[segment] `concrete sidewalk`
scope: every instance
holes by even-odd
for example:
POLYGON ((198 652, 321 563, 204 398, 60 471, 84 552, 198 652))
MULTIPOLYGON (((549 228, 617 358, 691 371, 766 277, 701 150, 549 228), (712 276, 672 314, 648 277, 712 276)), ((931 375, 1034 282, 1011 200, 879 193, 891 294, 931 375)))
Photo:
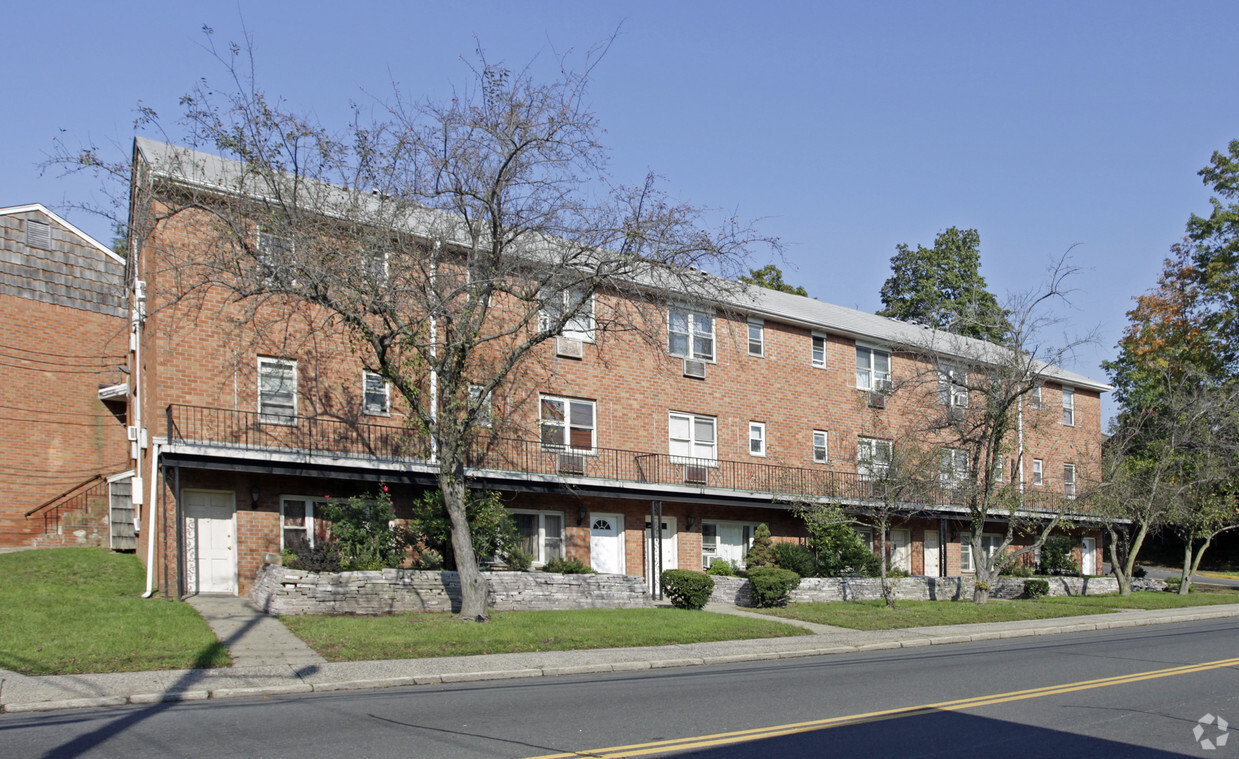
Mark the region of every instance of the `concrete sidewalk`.
MULTIPOLYGON (((1128 611, 1079 617, 868 632, 812 624, 813 634, 789 638, 697 643, 665 646, 338 663, 325 662, 275 620, 242 599, 204 597, 193 601, 234 656, 233 668, 29 677, 0 669, 0 711, 24 712, 217 698, 246 697, 592 673, 602 673, 793 658, 1123 628, 1168 623, 1239 617, 1239 604, 1150 611, 1128 611)), ((710 610, 748 616, 751 611, 713 604, 710 610)))

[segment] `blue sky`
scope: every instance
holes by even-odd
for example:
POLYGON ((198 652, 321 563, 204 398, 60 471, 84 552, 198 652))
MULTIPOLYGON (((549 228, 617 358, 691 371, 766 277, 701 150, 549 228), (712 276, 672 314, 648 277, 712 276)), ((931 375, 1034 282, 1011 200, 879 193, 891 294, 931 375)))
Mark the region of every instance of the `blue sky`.
POLYGON ((332 125, 344 122, 349 101, 387 96, 394 78, 406 95, 442 98, 468 77, 460 56, 471 56, 477 35, 492 61, 550 68, 558 51, 589 48, 618 30, 618 37, 594 76, 590 101, 606 130, 616 180, 634 182, 653 169, 679 199, 762 219, 761 230, 786 242, 785 276, 819 299, 873 311, 897 243, 928 244, 945 227, 977 227, 982 239, 982 271, 996 295, 1025 291, 1041 282, 1048 265, 1068 250, 1079 267, 1071 308, 1060 309, 1069 335, 1099 329, 1098 343, 1080 350, 1070 368, 1103 380, 1099 362, 1112 356, 1133 296, 1151 288, 1169 247, 1180 238, 1190 212, 1206 212, 1209 194, 1195 173, 1239 133, 1239 59, 1234 2, 950 2, 785 3, 695 2, 436 2, 306 2, 17 4, 5 11, 6 40, 0 52, 9 108, 0 126, 0 206, 42 201, 103 241, 110 239, 109 225, 65 206, 100 199, 95 182, 37 168, 56 138, 127 151, 139 100, 172 122, 179 98, 200 78, 223 83, 225 73, 204 49, 203 24, 213 27, 217 43, 253 37, 261 87, 332 125))

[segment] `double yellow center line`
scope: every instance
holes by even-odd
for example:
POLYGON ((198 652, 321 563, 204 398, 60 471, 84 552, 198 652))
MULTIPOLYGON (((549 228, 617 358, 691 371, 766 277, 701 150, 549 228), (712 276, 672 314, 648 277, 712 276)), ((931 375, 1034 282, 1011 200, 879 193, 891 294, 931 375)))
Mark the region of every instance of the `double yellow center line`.
POLYGON ((654 754, 714 747, 872 722, 920 715, 938 711, 955 711, 995 704, 1043 697, 1206 671, 1239 665, 1239 658, 1228 659, 1105 678, 895 709, 878 711, 739 731, 719 733, 668 740, 537 756, 529 759, 575 759, 581 757, 604 759, 620 759, 654 754))

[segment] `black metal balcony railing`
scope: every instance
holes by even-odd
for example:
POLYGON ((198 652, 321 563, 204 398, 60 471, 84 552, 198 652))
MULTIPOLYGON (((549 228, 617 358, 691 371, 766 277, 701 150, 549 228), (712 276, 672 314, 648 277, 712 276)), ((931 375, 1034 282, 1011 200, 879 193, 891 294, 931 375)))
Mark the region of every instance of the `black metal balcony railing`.
MULTIPOLYGON (((552 477, 757 492, 783 498, 873 499, 884 485, 855 473, 821 467, 809 468, 757 462, 692 459, 665 454, 602 448, 587 452, 548 447, 538 441, 490 438, 477 441, 466 457, 469 467, 526 476, 537 475, 552 477)), ((319 417, 282 417, 275 421, 256 412, 171 404, 167 409, 168 441, 247 451, 292 452, 308 455, 328 455, 397 462, 430 464, 429 439, 405 427, 319 417)), ((894 501, 937 505, 961 503, 962 491, 928 483, 918 487, 901 489, 894 501)))

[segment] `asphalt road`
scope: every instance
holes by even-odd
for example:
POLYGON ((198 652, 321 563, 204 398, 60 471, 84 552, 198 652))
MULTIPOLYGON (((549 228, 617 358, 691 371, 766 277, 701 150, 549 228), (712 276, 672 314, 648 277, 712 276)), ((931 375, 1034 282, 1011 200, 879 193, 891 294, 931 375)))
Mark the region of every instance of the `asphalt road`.
MULTIPOLYGON (((624 674, 554 678, 212 702, 189 702, 117 709, 0 716, 0 757, 299 757, 529 757, 572 751, 581 755, 750 757, 901 757, 1018 756, 1075 757, 1239 756, 1239 738, 1209 751, 1202 749, 1192 731, 1206 714, 1239 724, 1239 619, 1185 624, 724 666, 696 667, 624 674)), ((1201 728, 1201 737, 1217 743, 1220 736, 1215 718, 1201 728)))
MULTIPOLYGON (((1212 577, 1198 574, 1193 576, 1193 584, 1202 584, 1215 585, 1230 588, 1239 588, 1239 580, 1227 577, 1212 577)), ((1148 577, 1159 579, 1179 579, 1182 575, 1181 568, 1154 567, 1150 566, 1145 568, 1148 577)))

